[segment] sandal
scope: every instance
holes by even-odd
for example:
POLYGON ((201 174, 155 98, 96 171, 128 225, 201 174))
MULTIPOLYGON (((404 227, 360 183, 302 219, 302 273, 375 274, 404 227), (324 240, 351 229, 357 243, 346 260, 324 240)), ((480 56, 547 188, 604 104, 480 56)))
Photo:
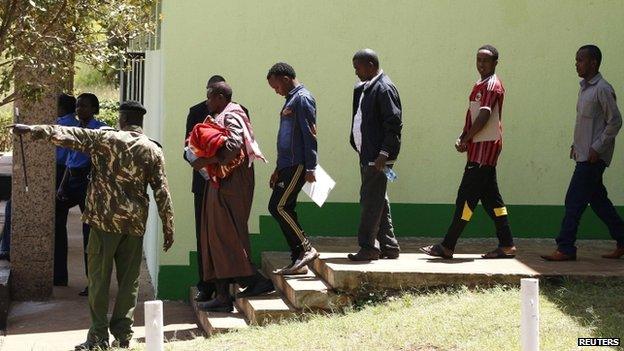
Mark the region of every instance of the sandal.
POLYGON ((453 252, 450 250, 445 248, 440 244, 434 244, 436 245, 432 245, 420 248, 420 251, 430 256, 439 257, 441 257, 447 259, 452 259, 453 257, 453 252))
POLYGON ((516 254, 516 248, 517 247, 514 246, 510 247, 499 247, 481 256, 484 259, 506 259, 515 258, 516 254))

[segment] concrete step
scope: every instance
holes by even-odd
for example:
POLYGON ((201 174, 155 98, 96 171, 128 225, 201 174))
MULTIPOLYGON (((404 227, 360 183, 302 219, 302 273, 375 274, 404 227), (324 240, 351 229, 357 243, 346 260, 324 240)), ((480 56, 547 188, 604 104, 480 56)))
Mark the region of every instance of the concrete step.
POLYGON ((0 330, 6 330, 6 323, 9 309, 10 305, 10 265, 8 261, 0 261, 0 330))
POLYGON ((235 300, 236 308, 242 312, 243 312, 250 324, 255 325, 264 325, 277 322, 294 317, 296 315, 296 311, 278 291, 270 294, 246 298, 238 298, 235 300))
POLYGON ((271 272, 274 270, 283 267, 289 264, 290 260, 289 254, 284 252, 262 252, 262 266, 265 274, 272 279, 276 287, 288 300, 294 308, 298 309, 319 310, 317 309, 328 310, 339 309, 350 304, 350 296, 337 294, 324 280, 319 277, 310 269, 307 275, 288 276, 276 275, 271 272))
POLYGON ((233 313, 222 313, 201 311, 198 307, 198 303, 194 301, 194 297, 197 293, 197 288, 193 286, 190 289, 190 300, 197 318, 198 324, 208 336, 215 335, 213 334, 239 330, 243 328, 247 328, 248 324, 242 312, 241 314, 235 307, 233 313))
POLYGON ((562 262, 547 262, 540 258, 541 254, 550 253, 554 247, 552 239, 514 239, 518 252, 515 259, 482 259, 481 254, 497 246, 497 238, 477 239, 462 239, 452 260, 430 257, 419 252, 419 247, 441 241, 439 238, 399 238, 401 249, 400 258, 393 260, 385 259, 368 262, 352 262, 347 259, 347 253, 357 251, 355 238, 334 237, 330 238, 312 238, 313 245, 321 252, 320 258, 313 263, 314 269, 330 286, 339 291, 351 292, 366 289, 397 289, 455 285, 464 285, 519 284, 522 277, 563 277, 582 280, 592 280, 598 278, 610 277, 624 279, 624 260, 604 260, 599 255, 611 251, 615 246, 612 241, 578 240, 579 250, 576 261, 562 262))
POLYGON ((346 257, 347 253, 321 253, 320 258, 313 263, 315 271, 330 285, 339 291, 348 292, 360 291, 363 287, 369 289, 390 289, 397 290, 401 289, 452 285, 456 284, 473 285, 490 285, 495 283, 506 284, 518 284, 521 277, 532 277, 537 273, 516 260, 500 260, 496 262, 502 265, 499 270, 492 269, 494 265, 491 260, 482 260, 479 255, 460 254, 455 256, 454 260, 446 260, 431 258, 423 254, 401 254, 400 258, 392 260, 385 259, 368 262, 351 262, 346 257))

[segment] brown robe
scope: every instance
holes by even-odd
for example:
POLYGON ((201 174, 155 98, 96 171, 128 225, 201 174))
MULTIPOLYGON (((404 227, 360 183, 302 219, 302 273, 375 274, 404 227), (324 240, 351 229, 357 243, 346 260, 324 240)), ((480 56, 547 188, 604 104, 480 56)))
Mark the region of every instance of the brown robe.
MULTIPOLYGON (((208 183, 204 195, 204 203, 202 213, 201 246, 203 261, 203 277, 205 281, 254 275, 251 259, 248 225, 254 190, 254 170, 246 158, 230 175, 221 180, 218 187, 208 183)), ((230 132, 230 136, 218 154, 221 165, 226 164, 237 155, 244 146, 242 126, 239 119, 227 116, 224 121, 224 125, 230 132)))

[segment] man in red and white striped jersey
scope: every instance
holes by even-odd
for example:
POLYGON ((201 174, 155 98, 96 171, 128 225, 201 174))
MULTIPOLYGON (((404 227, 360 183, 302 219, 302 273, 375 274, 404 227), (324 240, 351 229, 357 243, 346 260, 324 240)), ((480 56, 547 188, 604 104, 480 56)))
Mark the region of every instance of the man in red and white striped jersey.
POLYGON ((506 208, 498 188, 496 176, 496 164, 502 148, 502 108, 505 90, 501 82, 494 72, 498 61, 498 51, 492 45, 485 45, 478 49, 476 65, 481 78, 474 86, 469 98, 470 103, 466 116, 465 125, 462 133, 455 143, 455 147, 459 153, 467 152, 467 163, 457 196, 455 213, 452 222, 442 243, 421 248, 428 255, 448 258, 452 258, 458 238, 471 218, 475 208, 480 200, 488 215, 494 220, 499 244, 497 248, 483 255, 482 258, 511 258, 515 256, 516 249, 514 245, 506 208))

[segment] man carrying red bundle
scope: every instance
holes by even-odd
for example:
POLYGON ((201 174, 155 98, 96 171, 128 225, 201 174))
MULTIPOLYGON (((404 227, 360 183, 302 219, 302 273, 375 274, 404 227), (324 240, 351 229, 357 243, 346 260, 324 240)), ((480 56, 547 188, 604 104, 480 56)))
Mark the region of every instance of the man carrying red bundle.
POLYGON ((215 117, 208 117, 205 124, 196 125, 189 139, 189 148, 198 158, 191 163, 195 170, 208 169, 210 186, 205 191, 202 217, 201 248, 204 259, 202 263, 203 279, 207 282, 213 281, 216 286, 216 298, 201 304, 201 308, 208 311, 231 312, 233 307, 228 285, 234 282, 246 287, 245 291, 238 294, 239 297, 259 295, 274 290, 272 282, 261 275, 252 264, 247 223, 251 209, 254 186, 254 176, 253 161, 257 159, 265 160, 255 140, 248 117, 240 105, 231 102, 232 90, 226 82, 220 82, 210 86, 207 93, 207 102, 215 117))

